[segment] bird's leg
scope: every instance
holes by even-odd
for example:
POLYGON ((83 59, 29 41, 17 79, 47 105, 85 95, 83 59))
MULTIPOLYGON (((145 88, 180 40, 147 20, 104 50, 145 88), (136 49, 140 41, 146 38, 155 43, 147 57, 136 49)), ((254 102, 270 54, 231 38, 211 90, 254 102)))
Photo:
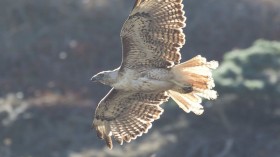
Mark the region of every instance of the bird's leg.
POLYGON ((172 90, 177 92, 183 94, 191 93, 193 91, 193 87, 190 85, 187 85, 183 86, 177 86, 174 88, 172 90))
POLYGON ((191 86, 184 86, 186 87, 182 87, 182 91, 184 94, 191 93, 193 91, 193 87, 191 86))

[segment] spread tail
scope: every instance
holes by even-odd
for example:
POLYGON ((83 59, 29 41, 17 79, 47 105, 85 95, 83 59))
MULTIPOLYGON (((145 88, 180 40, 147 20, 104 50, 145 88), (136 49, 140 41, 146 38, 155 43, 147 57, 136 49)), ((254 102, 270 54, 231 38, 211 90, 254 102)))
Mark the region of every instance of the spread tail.
POLYGON ((201 98, 212 99, 217 99, 217 92, 211 89, 215 86, 212 76, 212 71, 218 67, 218 61, 213 61, 207 62, 205 58, 199 55, 185 62, 180 64, 173 67, 172 70, 174 77, 173 82, 178 86, 183 88, 186 87, 192 87, 192 91, 188 93, 181 93, 177 91, 173 90, 168 90, 171 97, 186 113, 191 111, 198 115, 202 114, 204 110, 201 104, 202 100, 201 98))

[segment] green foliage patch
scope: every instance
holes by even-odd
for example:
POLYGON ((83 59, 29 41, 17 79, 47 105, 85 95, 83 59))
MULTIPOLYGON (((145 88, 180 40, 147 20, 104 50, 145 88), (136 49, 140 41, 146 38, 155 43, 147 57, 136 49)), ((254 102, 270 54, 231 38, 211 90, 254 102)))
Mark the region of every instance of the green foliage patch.
POLYGON ((253 112, 258 114, 255 115, 265 114, 274 115, 272 116, 279 115, 280 89, 280 42, 272 41, 259 40, 254 43, 252 47, 246 49, 240 50, 234 50, 225 54, 224 60, 218 69, 214 74, 217 89, 221 96, 228 94, 232 94, 236 95, 236 100, 233 101, 230 109, 236 110, 240 113, 244 112, 244 115, 248 115, 248 112, 253 112))

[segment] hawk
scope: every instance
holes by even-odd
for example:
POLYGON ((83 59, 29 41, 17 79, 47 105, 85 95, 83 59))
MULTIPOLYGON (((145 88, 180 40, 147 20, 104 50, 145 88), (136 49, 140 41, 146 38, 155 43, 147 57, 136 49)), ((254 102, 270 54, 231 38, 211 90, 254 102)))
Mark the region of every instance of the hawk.
POLYGON ((185 62, 180 64, 181 55, 179 51, 181 47, 185 44, 185 36, 182 29, 185 25, 186 18, 184 14, 182 0, 136 0, 133 8, 128 18, 125 22, 120 33, 122 44, 122 62, 119 68, 111 71, 104 71, 97 74, 92 77, 92 81, 101 83, 112 87, 111 91, 100 101, 96 109, 93 124, 99 138, 103 139, 111 150, 113 146, 112 137, 122 146, 123 141, 128 142, 147 132, 151 127, 153 121, 159 119, 164 110, 159 106, 171 97, 185 112, 193 112, 198 115, 202 114, 204 110, 201 104, 202 98, 213 99, 217 99, 217 93, 212 89, 215 85, 212 76, 212 70, 218 68, 218 62, 214 61, 209 62, 203 57, 199 55, 185 62))

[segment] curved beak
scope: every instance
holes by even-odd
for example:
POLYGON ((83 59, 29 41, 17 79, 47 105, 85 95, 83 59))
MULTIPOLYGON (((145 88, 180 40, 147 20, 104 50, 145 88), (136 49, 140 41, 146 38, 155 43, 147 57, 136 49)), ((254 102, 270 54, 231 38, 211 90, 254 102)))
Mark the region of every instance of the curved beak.
POLYGON ((99 79, 97 78, 99 77, 93 76, 91 79, 92 82, 98 82, 99 79))

